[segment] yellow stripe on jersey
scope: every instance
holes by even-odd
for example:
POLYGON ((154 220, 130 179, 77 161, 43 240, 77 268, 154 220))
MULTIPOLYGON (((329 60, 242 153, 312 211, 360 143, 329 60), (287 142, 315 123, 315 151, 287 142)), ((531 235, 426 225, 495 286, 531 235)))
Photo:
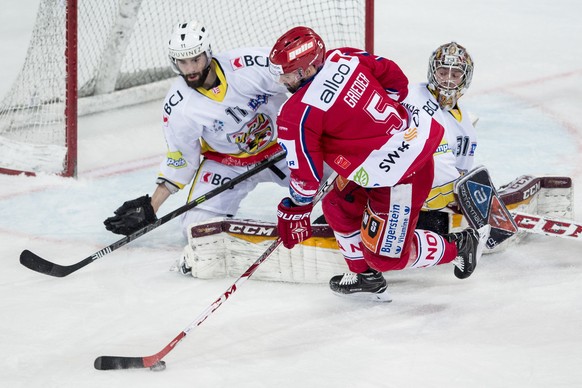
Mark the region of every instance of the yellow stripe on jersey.
POLYGON ((439 210, 445 208, 449 204, 455 201, 454 192, 454 182, 451 182, 441 186, 435 187, 431 190, 423 206, 423 210, 439 210))
POLYGON ((212 59, 212 65, 213 63, 218 78, 220 82, 219 85, 209 90, 205 89, 202 87, 197 88, 196 90, 203 95, 217 102, 221 102, 225 99, 228 86, 226 80, 224 73, 218 62, 214 59, 212 59))
POLYGON ((179 189, 183 189, 186 185, 172 180, 167 179, 162 173, 158 173, 158 177, 161 178, 163 178, 179 188, 179 189))
POLYGON ((454 108, 449 111, 454 118, 459 122, 463 121, 462 120, 462 114, 459 108, 454 108))

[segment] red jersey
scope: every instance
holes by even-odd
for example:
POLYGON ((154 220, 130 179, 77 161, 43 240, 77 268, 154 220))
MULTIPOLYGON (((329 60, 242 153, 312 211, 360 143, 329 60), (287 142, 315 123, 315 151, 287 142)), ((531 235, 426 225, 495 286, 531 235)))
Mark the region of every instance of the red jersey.
POLYGON ((390 187, 411 174, 430 158, 443 136, 443 128, 437 123, 421 133, 416 127, 409 128, 407 110, 398 103, 406 97, 408 90, 408 80, 402 71, 393 61, 350 48, 328 51, 324 65, 314 78, 292 95, 282 107, 277 120, 279 142, 287 152, 287 162, 291 172, 290 193, 296 203, 310 203, 322 178, 324 162, 342 176, 364 187, 390 187))

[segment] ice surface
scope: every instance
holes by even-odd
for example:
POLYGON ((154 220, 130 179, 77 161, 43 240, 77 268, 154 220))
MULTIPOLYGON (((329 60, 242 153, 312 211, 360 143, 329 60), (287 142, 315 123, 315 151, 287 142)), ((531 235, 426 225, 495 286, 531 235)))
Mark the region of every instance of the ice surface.
MULTIPOLYGON (((156 374, 148 370, 106 372, 93 370, 93 360, 100 355, 146 356, 158 352, 233 283, 234 279, 202 281, 183 277, 168 271, 184 245, 177 222, 172 222, 61 280, 34 273, 18 264, 19 253, 25 248, 60 264, 74 264, 118 239, 104 230, 102 222, 123 201, 153 191, 158 162, 164 149, 158 102, 80 119, 79 180, 48 176, 28 177, 0 176, 0 343, 4 364, 0 371, 0 386, 9 387, 361 387, 582 387, 582 243, 537 235, 502 253, 485 256, 474 275, 465 281, 456 280, 451 266, 386 274, 395 301, 390 304, 357 303, 334 297, 325 285, 280 284, 250 280, 165 358, 167 370, 156 374)), ((579 121, 582 103, 582 4, 573 0, 470 1, 459 5, 422 0, 406 2, 376 1, 376 52, 397 60, 412 82, 424 81, 428 56, 435 47, 452 39, 466 46, 476 62, 473 84, 461 102, 480 118, 478 161, 488 167, 497 186, 521 174, 555 174, 572 176, 576 187, 582 183, 582 126, 579 121)), ((0 41, 3 50, 0 95, 7 89, 21 66, 38 1, 6 0, 0 18, 0 41)), ((240 216, 273 219, 278 198, 266 184, 246 199, 240 216)), ((173 197, 160 211, 164 214, 184 203, 182 192, 173 197)), ((575 208, 580 214, 582 199, 577 189, 575 208)))

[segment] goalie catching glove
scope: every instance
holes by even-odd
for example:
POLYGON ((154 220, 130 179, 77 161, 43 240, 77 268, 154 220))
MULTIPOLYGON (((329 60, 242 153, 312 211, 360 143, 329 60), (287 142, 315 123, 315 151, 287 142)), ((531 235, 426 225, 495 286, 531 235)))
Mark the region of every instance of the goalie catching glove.
POLYGON ((104 222, 106 229, 114 233, 124 235, 129 235, 150 224, 158 220, 151 204, 151 199, 148 194, 136 199, 124 202, 122 206, 115 210, 115 216, 107 218, 104 222))
POLYGON ((278 206, 277 216, 278 220, 278 232, 283 244, 287 249, 291 249, 297 244, 311 237, 312 235, 312 231, 310 217, 313 207, 312 203, 306 205, 300 206, 295 205, 290 198, 287 197, 282 200, 278 206))

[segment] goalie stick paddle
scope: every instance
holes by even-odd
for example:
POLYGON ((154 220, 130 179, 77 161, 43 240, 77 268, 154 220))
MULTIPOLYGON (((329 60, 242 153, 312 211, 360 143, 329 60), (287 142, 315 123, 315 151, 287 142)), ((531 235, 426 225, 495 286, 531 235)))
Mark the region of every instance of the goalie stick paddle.
MULTIPOLYGON (((281 244, 282 240, 278 237, 264 252, 226 291, 200 314, 197 319, 192 322, 173 339, 160 351, 156 354, 144 357, 104 356, 100 356, 95 359, 94 364, 95 369, 102 370, 134 369, 141 368, 149 368, 153 370, 161 370, 165 369, 165 362, 161 360, 192 330, 201 324, 216 310, 256 271, 260 264, 266 260, 281 244)), ((329 190, 333 185, 337 174, 333 173, 320 187, 314 199, 314 204, 318 202, 329 190)))
POLYGON ((24 250, 20 256, 20 263, 24 266, 34 271, 55 277, 64 277, 82 268, 100 258, 120 248, 182 214, 190 210, 209 199, 233 187, 239 183, 282 160, 285 158, 285 152, 281 152, 259 163, 252 168, 229 181, 171 212, 163 216, 153 223, 115 242, 80 261, 72 265, 60 265, 45 259, 28 250, 24 250))
POLYGON ((515 211, 510 211, 519 229, 528 233, 532 233, 577 240, 582 242, 582 224, 570 220, 555 218, 550 218, 538 215, 528 214, 515 211))

